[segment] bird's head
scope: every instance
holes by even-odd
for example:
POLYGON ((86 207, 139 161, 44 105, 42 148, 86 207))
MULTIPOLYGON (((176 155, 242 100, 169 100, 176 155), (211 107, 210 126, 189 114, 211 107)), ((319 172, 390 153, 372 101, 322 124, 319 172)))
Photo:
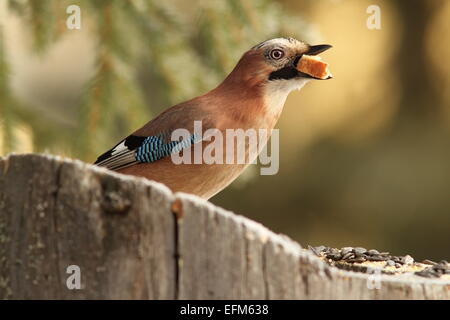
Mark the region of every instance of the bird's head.
POLYGON ((293 38, 275 38, 263 42, 255 46, 244 54, 234 69, 228 77, 228 81, 238 83, 242 86, 249 87, 262 87, 271 88, 288 93, 293 90, 301 88, 308 81, 315 78, 299 71, 296 67, 303 54, 312 55, 316 55, 330 48, 330 45, 311 45, 293 38))

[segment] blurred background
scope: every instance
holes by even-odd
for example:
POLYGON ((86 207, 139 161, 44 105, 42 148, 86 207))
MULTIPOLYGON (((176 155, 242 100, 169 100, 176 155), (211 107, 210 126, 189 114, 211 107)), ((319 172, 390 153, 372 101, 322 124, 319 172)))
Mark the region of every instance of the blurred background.
POLYGON ((274 231, 286 234, 303 245, 356 246, 375 248, 395 254, 411 254, 417 259, 450 260, 450 63, 450 0, 383 1, 379 0, 229 0, 194 1, 106 0, 0 0, 0 156, 12 152, 46 152, 93 162, 97 156, 166 108, 214 88, 233 67, 243 52, 259 42, 277 36, 292 36, 314 44, 329 43, 335 47, 321 55, 330 64, 334 79, 326 82, 313 82, 290 95, 278 125, 280 132, 280 169, 277 175, 260 177, 258 167, 251 166, 240 179, 210 200, 216 204, 261 222, 274 231), (81 7, 81 29, 68 30, 66 8, 73 3, 81 7), (378 5, 381 11, 381 29, 369 30, 366 21, 372 15, 365 10, 371 5, 378 5))

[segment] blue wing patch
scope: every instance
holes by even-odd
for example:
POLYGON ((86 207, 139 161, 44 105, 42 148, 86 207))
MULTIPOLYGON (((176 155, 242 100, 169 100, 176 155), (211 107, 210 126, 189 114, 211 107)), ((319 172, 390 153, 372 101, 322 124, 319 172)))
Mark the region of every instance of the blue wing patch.
POLYGON ((94 164, 113 170, 118 170, 140 162, 150 163, 166 157, 173 153, 177 153, 186 148, 202 140, 201 135, 193 133, 190 138, 179 141, 170 141, 169 134, 162 133, 156 136, 143 137, 132 135, 123 140, 113 148, 100 156, 94 164))
POLYGON ((190 139, 185 139, 181 141, 172 141, 165 143, 163 142, 164 138, 163 136, 150 136, 145 139, 142 143, 136 150, 135 157, 136 161, 150 163, 159 160, 168 156, 174 153, 178 153, 183 149, 187 148, 201 140, 200 135, 195 133, 191 135, 190 139))

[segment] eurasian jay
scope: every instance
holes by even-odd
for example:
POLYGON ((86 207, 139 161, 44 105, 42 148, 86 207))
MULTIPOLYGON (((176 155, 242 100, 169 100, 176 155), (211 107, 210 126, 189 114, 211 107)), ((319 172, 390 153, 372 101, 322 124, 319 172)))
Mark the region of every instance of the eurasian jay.
MULTIPOLYGON (((211 164, 199 164, 191 163, 175 164, 170 156, 175 152, 185 152, 193 148, 196 143, 207 145, 207 138, 197 139, 194 133, 194 121, 201 121, 203 130, 208 129, 218 130, 223 133, 228 129, 265 129, 271 132, 279 118, 288 94, 293 90, 302 88, 308 81, 315 78, 298 71, 296 66, 303 54, 315 55, 329 49, 331 45, 310 45, 292 38, 276 38, 258 44, 245 53, 232 71, 219 86, 205 94, 174 106, 163 112, 99 157, 95 164, 125 174, 140 176, 163 183, 175 192, 179 191, 193 194, 208 199, 226 187, 241 174, 246 167, 258 156, 261 148, 251 152, 246 145, 246 156, 250 159, 246 163, 226 164, 215 163, 211 164), (182 127, 192 133, 191 138, 180 143, 169 139, 173 131, 182 127)), ((270 135, 269 133, 261 143, 265 145, 270 135)))

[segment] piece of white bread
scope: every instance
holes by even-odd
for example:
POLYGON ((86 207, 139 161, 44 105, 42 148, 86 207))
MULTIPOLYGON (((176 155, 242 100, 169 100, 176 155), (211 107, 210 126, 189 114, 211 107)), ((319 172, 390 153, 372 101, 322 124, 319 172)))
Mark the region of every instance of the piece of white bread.
POLYGON ((297 70, 304 73, 309 75, 315 78, 324 79, 331 77, 331 73, 329 71, 327 62, 323 62, 319 56, 306 55, 304 54, 301 58, 297 65, 297 70))

